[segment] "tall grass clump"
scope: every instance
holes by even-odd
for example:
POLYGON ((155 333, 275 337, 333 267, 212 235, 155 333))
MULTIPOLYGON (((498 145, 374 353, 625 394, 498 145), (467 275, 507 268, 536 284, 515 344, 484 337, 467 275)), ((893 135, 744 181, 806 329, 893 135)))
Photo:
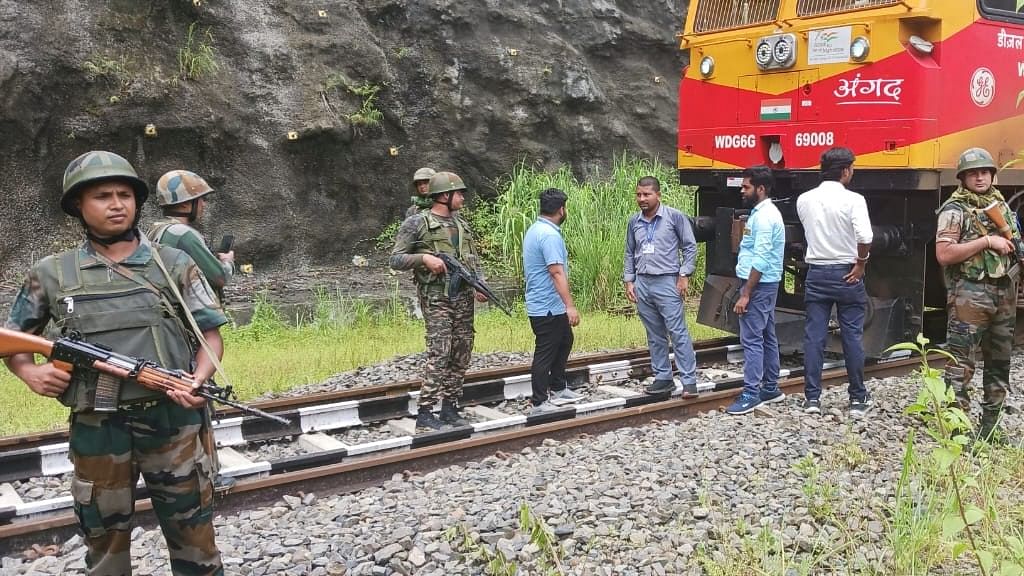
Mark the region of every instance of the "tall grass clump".
POLYGON ((213 46, 213 35, 209 27, 201 31, 197 29, 197 22, 193 22, 188 28, 184 43, 178 50, 179 73, 182 79, 189 80, 197 80, 205 76, 219 71, 220 66, 216 59, 216 55, 213 46))
MULTIPOLYGON (((522 243, 526 229, 537 219, 539 194, 545 189, 553 187, 563 190, 568 195, 567 206, 568 217, 562 228, 569 254, 570 283, 579 307, 590 309, 608 309, 624 304, 622 277, 626 227, 630 216, 638 210, 635 200, 636 182, 643 176, 653 175, 661 181, 661 201, 692 216, 696 208, 694 190, 680 186, 674 167, 657 161, 624 154, 614 159, 611 170, 606 174, 596 171, 586 180, 580 181, 566 165, 552 172, 539 169, 522 162, 515 167, 511 174, 496 183, 498 195, 490 207, 477 206, 473 209, 493 212, 494 226, 475 230, 482 238, 481 243, 495 253, 484 261, 504 262, 512 273, 521 279, 522 243)), ((690 289, 695 293, 703 286, 703 264, 698 262, 697 275, 691 280, 690 289)))

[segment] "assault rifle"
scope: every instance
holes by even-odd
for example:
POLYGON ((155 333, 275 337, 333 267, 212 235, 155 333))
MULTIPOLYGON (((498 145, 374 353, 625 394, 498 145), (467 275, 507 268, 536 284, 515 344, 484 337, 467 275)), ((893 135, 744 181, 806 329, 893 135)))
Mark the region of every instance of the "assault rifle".
POLYGON ((494 292, 487 286, 485 282, 477 277, 476 273, 470 270, 452 255, 444 253, 434 254, 444 262, 449 276, 448 287, 449 298, 454 297, 461 287, 463 281, 485 296, 487 300, 511 317, 512 313, 494 292))
POLYGON ((1019 238, 1014 236, 1011 228, 1008 224, 1001 209, 1001 202, 995 201, 983 209, 983 211, 996 227, 999 234, 1008 240, 1010 240, 1014 247, 1015 255, 1018 261, 1024 262, 1024 242, 1019 238))
POLYGON ((133 380, 149 389, 165 392, 173 390, 188 392, 215 402, 234 407, 245 413, 272 420, 287 426, 291 421, 233 400, 232 387, 220 387, 211 382, 204 384, 197 382, 192 375, 181 370, 168 370, 151 361, 119 354, 101 345, 85 342, 77 333, 52 341, 31 334, 0 328, 0 358, 22 353, 33 353, 42 355, 50 359, 54 366, 69 373, 76 369, 94 370, 100 373, 96 396, 96 411, 109 412, 117 409, 120 380, 133 380))

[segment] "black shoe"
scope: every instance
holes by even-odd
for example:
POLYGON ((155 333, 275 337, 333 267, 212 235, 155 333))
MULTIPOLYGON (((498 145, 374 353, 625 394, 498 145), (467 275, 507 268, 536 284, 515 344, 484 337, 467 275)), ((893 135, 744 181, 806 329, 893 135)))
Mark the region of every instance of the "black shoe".
POLYGON ((675 389, 675 384, 673 380, 669 379, 656 379, 653 383, 645 388, 645 393, 650 394, 661 394, 670 392, 675 389))
POLYGON ((444 427, 444 423, 435 416, 430 407, 426 407, 419 410, 416 421, 416 428, 419 429, 440 430, 444 427))
POLYGON ((977 434, 977 440, 981 441, 993 446, 1004 446, 1008 444, 1007 439, 1002 429, 999 425, 999 412, 989 413, 991 412, 983 412, 979 428, 977 434))
POLYGON ((867 415, 867 414, 873 407, 873 402, 870 396, 867 396, 863 399, 852 399, 850 405, 850 416, 856 418, 861 418, 867 415))
POLYGON ((440 413, 440 420, 445 423, 457 427, 462 427, 471 425, 469 421, 461 417, 457 405, 453 402, 445 399, 442 403, 442 407, 440 413))
POLYGON ((821 411, 820 400, 816 399, 809 399, 805 398, 801 407, 804 413, 811 414, 820 414, 821 411))

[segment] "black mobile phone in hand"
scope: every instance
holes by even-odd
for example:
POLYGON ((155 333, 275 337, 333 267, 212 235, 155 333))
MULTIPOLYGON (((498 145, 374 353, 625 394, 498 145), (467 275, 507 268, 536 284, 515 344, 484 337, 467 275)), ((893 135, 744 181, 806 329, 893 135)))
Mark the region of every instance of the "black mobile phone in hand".
POLYGON ((234 239, 233 235, 228 234, 222 237, 220 245, 218 249, 218 253, 226 253, 231 251, 233 245, 234 239))

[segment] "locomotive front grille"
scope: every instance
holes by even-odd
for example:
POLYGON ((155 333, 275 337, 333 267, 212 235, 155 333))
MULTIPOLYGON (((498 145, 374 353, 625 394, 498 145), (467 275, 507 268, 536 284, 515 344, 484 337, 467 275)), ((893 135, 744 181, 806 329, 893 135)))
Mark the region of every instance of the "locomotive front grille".
POLYGON ((799 0, 797 8, 798 15, 802 17, 836 13, 898 4, 901 0, 799 0))
POLYGON ((780 0, 702 0, 698 6, 695 18, 694 31, 698 33, 721 30, 771 22, 776 20, 779 8, 780 0))

